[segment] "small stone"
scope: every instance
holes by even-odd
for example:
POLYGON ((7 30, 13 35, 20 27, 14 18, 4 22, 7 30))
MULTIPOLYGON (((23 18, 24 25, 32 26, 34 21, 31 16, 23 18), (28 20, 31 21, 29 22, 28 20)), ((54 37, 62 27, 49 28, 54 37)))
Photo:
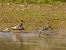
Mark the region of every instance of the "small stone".
POLYGON ((19 10, 19 8, 18 8, 15 10, 19 10))
POLYGON ((24 7, 26 5, 20 5, 20 7, 24 7))
POLYGON ((7 6, 11 5, 9 4, 8 2, 7 6))
POLYGON ((42 6, 37 6, 40 8, 42 6))
POLYGON ((22 9, 20 10, 24 10, 26 9, 22 9))

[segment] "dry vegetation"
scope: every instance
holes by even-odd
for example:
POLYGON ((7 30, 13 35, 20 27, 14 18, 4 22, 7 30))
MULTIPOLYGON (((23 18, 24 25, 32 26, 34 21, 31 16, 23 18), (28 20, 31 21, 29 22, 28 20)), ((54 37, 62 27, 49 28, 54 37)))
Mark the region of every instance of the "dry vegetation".
POLYGON ((23 4, 9 3, 3 3, 3 6, 1 2, 0 4, 0 10, 1 8, 0 13, 0 28, 4 29, 5 28, 10 27, 16 24, 21 20, 25 21, 24 22, 24 26, 26 30, 33 30, 33 29, 37 30, 38 28, 46 26, 48 22, 53 28, 61 27, 65 28, 66 26, 65 27, 66 23, 65 25, 66 19, 65 15, 66 17, 66 11, 65 6, 66 8, 66 3, 61 3, 57 2, 56 4, 23 4))
MULTIPOLYGON (((60 29, 56 30, 58 31, 58 34, 57 35, 53 37, 49 37, 49 39, 46 35, 46 37, 44 36, 38 39, 40 40, 37 41, 40 41, 41 45, 41 46, 39 45, 40 46, 36 46, 36 49, 35 47, 34 45, 32 49, 34 50, 34 48, 35 48, 35 50, 39 49, 37 50, 44 50, 43 46, 44 47, 45 46, 46 47, 50 47, 45 50, 66 50, 66 33, 65 35, 66 31, 65 32, 66 28, 66 3, 56 2, 55 4, 55 2, 51 4, 52 3, 44 4, 46 3, 40 4, 23 4, 21 3, 19 4, 11 2, 10 3, 8 2, 2 2, 4 3, 0 3, 0 28, 4 29, 8 27, 10 27, 14 25, 20 21, 21 20, 25 21, 24 22, 24 28, 27 30, 37 30, 41 27, 43 27, 47 25, 48 22, 54 29, 58 28, 62 28, 64 29, 60 29), (45 44, 46 45, 43 45, 41 44, 45 44)), ((26 48, 28 49, 30 50, 30 47, 33 45, 28 45, 25 47, 27 48, 22 47, 24 48, 21 48, 26 50, 26 48)), ((9 46, 8 45, 8 44, 6 44, 5 44, 7 48, 5 48, 9 50, 11 49, 8 49, 9 46)), ((16 46, 13 46, 12 50, 13 49, 13 50, 17 48, 14 48, 16 46)), ((4 44, 4 43, 1 43, 1 45, 4 45, 4 44)), ((12 47, 12 44, 10 44, 11 47, 10 48, 12 47)), ((26 46, 24 45, 23 46, 26 46)), ((2 47, 3 49, 3 46, 2 47)))

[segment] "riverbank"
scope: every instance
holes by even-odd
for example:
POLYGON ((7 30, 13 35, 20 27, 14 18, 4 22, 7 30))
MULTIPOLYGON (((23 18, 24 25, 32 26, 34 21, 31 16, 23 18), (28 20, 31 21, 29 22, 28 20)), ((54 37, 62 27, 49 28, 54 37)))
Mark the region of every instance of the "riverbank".
POLYGON ((3 29, 8 28, 15 25, 16 24, 21 20, 23 20, 24 21, 24 25, 23 25, 26 31, 27 30, 37 30, 42 27, 46 26, 48 22, 52 27, 53 29, 54 27, 54 29, 59 27, 60 28, 61 27, 66 28, 66 23, 65 25, 66 20, 66 16, 65 18, 66 14, 65 10, 66 12, 65 6, 66 8, 66 3, 62 3, 52 4, 43 4, 45 5, 41 4, 30 4, 26 5, 22 4, 18 4, 12 3, 13 4, 7 3, 3 3, 3 7, 1 4, 0 7, 1 11, 0 12, 0 28, 3 29), (10 5, 7 5, 8 4, 10 5))

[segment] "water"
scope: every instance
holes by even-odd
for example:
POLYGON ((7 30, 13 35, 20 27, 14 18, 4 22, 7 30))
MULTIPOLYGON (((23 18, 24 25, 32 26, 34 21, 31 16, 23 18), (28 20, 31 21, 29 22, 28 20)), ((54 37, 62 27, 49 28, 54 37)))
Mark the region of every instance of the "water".
POLYGON ((0 32, 0 38, 3 38, 10 39, 14 36, 12 35, 17 35, 17 34, 22 38, 28 37, 39 36, 39 34, 37 33, 19 33, 7 32, 0 32))
POLYGON ((36 34, 36 33, 20 33, 20 35, 22 39, 22 42, 21 41, 20 42, 13 42, 13 41, 10 41, 10 40, 13 37, 14 33, 11 32, 0 32, 0 39, 9 39, 9 40, 0 40, 0 45, 1 45, 0 50, 5 50, 6 49, 6 50, 41 50, 42 49, 43 50, 44 48, 47 49, 48 45, 45 45, 45 46, 44 45, 41 45, 42 43, 46 43, 46 42, 44 42, 39 38, 39 34, 38 33, 36 34), (44 46, 44 47, 43 46, 44 46))
POLYGON ((59 32, 57 29, 58 34, 56 35, 51 36, 43 35, 40 37, 39 38, 39 33, 17 33, 19 34, 15 33, 16 34, 18 34, 16 35, 21 34, 18 36, 20 36, 22 41, 18 42, 12 41, 11 40, 14 34, 14 33, 10 32, 0 32, 0 50, 66 50, 66 33, 65 35, 66 31, 62 30, 64 31, 60 30, 59 32), (5 40, 2 40, 3 39, 5 40))

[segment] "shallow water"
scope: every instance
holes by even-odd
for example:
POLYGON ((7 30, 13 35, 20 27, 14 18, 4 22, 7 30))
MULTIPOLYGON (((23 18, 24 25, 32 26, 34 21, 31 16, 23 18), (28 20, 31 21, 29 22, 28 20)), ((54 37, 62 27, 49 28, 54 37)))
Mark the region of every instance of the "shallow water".
MULTIPOLYGON (((23 40, 19 42, 11 41, 9 40, 13 37, 14 33, 10 32, 0 32, 0 40, 1 38, 0 43, 0 50, 66 50, 66 33, 65 35, 66 31, 62 30, 58 31, 57 29, 57 33, 59 34, 51 36, 43 35, 40 37, 39 38, 39 33, 19 33, 21 37, 21 40, 23 40), (6 40, 1 40, 4 39, 6 40), (8 39, 8 40, 7 41, 7 39, 8 39)), ((16 33, 15 32, 15 34, 16 34, 16 33)))
POLYGON ((22 37, 28 37, 39 36, 39 34, 37 33, 19 33, 7 32, 0 32, 0 38, 8 38, 6 39, 11 38, 12 38, 12 36, 16 34, 20 34, 20 37, 24 38, 22 37))
POLYGON ((0 40, 0 45, 2 45, 0 48, 1 50, 5 50, 5 49, 9 50, 41 50, 48 49, 48 45, 45 44, 47 44, 45 41, 43 42, 44 41, 39 38, 39 33, 19 33, 22 39, 23 40, 19 42, 15 42, 15 44, 12 40, 11 42, 10 40, 12 37, 14 34, 11 32, 5 32, 7 33, 3 32, 0 32, 0 39, 5 39, 5 40, 0 40), (44 43, 45 45, 41 45, 44 43), (9 40, 8 40, 6 39, 9 39, 9 40), (4 49, 2 48, 6 48, 4 49), (2 42, 1 43, 1 41, 2 41, 2 42), (6 45, 6 46, 5 47, 5 45, 6 45), (10 49, 11 48, 13 49, 10 49))

